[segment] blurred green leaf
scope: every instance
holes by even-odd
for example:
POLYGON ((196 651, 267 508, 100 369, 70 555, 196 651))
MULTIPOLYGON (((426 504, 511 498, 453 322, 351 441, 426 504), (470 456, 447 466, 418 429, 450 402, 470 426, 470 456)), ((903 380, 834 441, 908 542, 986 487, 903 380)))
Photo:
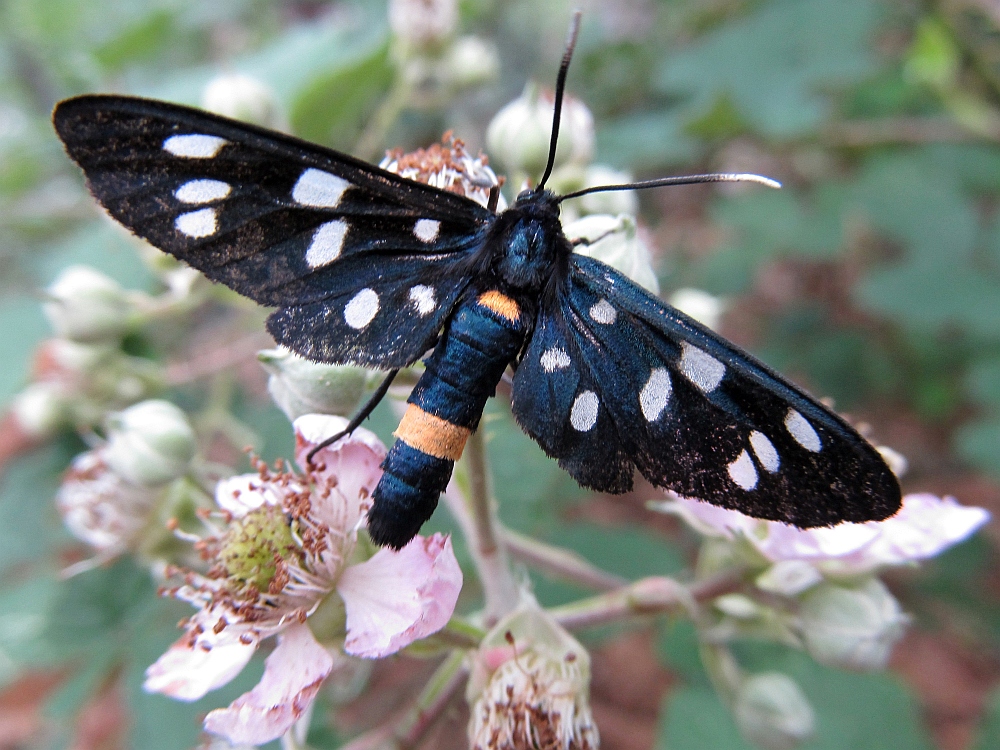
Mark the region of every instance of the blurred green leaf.
POLYGON ((994 414, 966 424, 957 431, 954 442, 958 453, 966 460, 983 471, 995 477, 1000 478, 1000 414, 994 414))
POLYGON ((656 83, 664 93, 683 93, 691 96, 686 108, 689 118, 704 116, 721 94, 730 97, 743 119, 764 134, 788 138, 817 127, 828 109, 821 92, 825 88, 844 87, 869 75, 876 69, 869 41, 876 32, 881 9, 874 0, 843 0, 834 4, 824 0, 775 0, 765 3, 745 18, 730 21, 664 61, 656 83))
POLYGON ((662 715, 658 738, 655 747, 659 750, 754 750, 754 746, 743 740, 731 716, 712 689, 705 687, 684 687, 671 692, 667 697, 662 715))
POLYGON ((650 174, 674 165, 689 161, 695 155, 695 144, 684 131, 682 122, 675 110, 665 110, 656 112, 642 112, 599 123, 597 132, 596 151, 599 161, 610 164, 618 168, 627 168, 639 174, 650 174))

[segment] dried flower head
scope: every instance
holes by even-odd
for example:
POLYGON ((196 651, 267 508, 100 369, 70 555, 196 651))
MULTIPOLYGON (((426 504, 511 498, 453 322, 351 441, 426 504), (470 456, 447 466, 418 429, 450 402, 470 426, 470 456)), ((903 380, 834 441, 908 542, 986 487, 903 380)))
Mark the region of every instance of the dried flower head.
MULTIPOLYGON (((379 167, 403 177, 467 197, 487 207, 491 189, 503 186, 503 178, 498 178, 489 165, 487 157, 482 154, 474 158, 469 155, 462 140, 454 138, 450 130, 443 137, 441 143, 406 154, 399 148, 388 152, 379 167)), ((498 209, 502 211, 506 204, 501 194, 498 209)))

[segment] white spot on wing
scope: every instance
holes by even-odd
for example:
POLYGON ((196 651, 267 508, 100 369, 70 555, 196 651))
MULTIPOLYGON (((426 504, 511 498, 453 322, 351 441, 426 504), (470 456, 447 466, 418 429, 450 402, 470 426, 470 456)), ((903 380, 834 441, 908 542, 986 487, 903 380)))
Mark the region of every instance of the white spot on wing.
POLYGON ((187 135, 175 135, 168 138, 162 144, 163 149, 178 157, 189 158, 214 158, 227 141, 221 137, 201 134, 189 134, 187 135))
POLYGON ((415 285, 409 289, 409 299, 414 304, 419 315, 423 317, 434 311, 437 305, 435 297, 435 291, 433 287, 422 285, 415 285))
POLYGON ((175 228, 183 234, 195 239, 213 235, 217 230, 217 222, 215 209, 207 208, 182 214, 175 219, 175 228))
POLYGON ((209 203, 227 197, 231 191, 231 187, 227 182, 211 179, 197 179, 186 182, 177 189, 174 194, 177 199, 183 203, 196 204, 209 203))
POLYGON ((595 321, 602 324, 611 325, 616 321, 617 311, 606 299, 602 299, 592 306, 589 311, 590 317, 595 321))
POLYGON ((561 348, 557 347, 552 347, 543 352, 540 358, 539 362, 545 372, 550 373, 558 369, 563 369, 567 367, 571 364, 571 360, 567 353, 561 348))
POLYGON ((821 440, 813 427, 800 413, 793 409, 789 409, 784 422, 785 425, 792 438, 804 448, 812 452, 819 452, 822 446, 821 440))
POLYGON ((308 206, 326 208, 333 208, 337 207, 345 191, 350 187, 350 183, 340 177, 318 169, 309 168, 302 173, 292 190, 292 198, 299 204, 308 206))
POLYGON ((752 460, 746 450, 743 450, 735 461, 728 464, 728 471, 731 478, 735 483, 743 489, 749 491, 756 487, 758 480, 758 476, 752 460))
POLYGON ((598 415, 599 401, 598 396, 592 391, 588 391, 581 392, 575 399, 571 409, 570 420, 572 427, 579 432, 586 432, 593 428, 596 423, 598 415))
POLYGON ((749 436, 749 440, 754 453, 762 466, 768 472, 773 473, 777 471, 780 465, 780 459, 775 448, 769 439, 762 433, 758 431, 752 431, 749 436))
POLYGON ((317 268, 329 264, 339 257, 348 228, 348 224, 341 220, 334 220, 321 225, 314 231, 310 245, 306 252, 305 258, 308 265, 313 268, 317 268))
POLYGON ((425 243, 432 243, 438 236, 440 228, 440 221, 422 218, 417 221, 413 230, 414 235, 420 240, 425 243))
POLYGON ((642 412, 647 421, 651 423, 656 421, 660 417, 668 402, 672 389, 672 385, 668 371, 664 368, 653 369, 647 382, 640 392, 639 399, 642 412))
POLYGON ((724 376, 726 368, 724 364, 700 349, 686 342, 682 342, 682 355, 679 367, 684 375, 704 393, 709 393, 717 388, 724 376))
POLYGON ((365 288, 358 292, 347 304, 344 311, 345 320, 350 327, 357 329, 363 329, 373 320, 379 309, 379 299, 377 294, 372 288, 365 288))

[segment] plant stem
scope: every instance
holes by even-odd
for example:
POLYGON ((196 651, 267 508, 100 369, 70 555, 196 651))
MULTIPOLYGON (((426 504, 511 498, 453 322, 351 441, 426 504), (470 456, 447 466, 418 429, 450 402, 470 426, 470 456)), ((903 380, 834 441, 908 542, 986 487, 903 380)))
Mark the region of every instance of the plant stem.
POLYGON ((446 499, 464 533, 483 588, 485 602, 483 616, 485 625, 490 626, 515 607, 519 600, 519 590, 504 547, 500 541, 500 525, 492 495, 489 469, 482 432, 474 432, 465 447, 463 458, 465 482, 453 481, 445 495, 446 499))
POLYGON ((573 551, 548 544, 504 527, 500 527, 501 542, 512 557, 545 573, 557 578, 598 590, 608 591, 628 586, 628 580, 600 569, 573 551))
POLYGON ((452 652, 438 668, 425 687, 414 705, 396 728, 395 737, 400 748, 408 748, 415 747, 443 712, 464 683, 467 677, 464 652, 456 650, 452 652))

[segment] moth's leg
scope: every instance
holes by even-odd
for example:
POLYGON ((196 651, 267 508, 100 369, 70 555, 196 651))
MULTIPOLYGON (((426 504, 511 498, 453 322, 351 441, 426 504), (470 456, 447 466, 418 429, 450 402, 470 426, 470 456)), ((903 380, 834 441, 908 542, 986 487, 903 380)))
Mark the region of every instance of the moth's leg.
POLYGON ((320 450, 351 434, 362 422, 366 420, 385 396, 395 377, 399 374, 399 369, 394 369, 389 372, 372 395, 343 430, 324 440, 313 448, 307 455, 307 463, 311 465, 315 454, 320 450))

